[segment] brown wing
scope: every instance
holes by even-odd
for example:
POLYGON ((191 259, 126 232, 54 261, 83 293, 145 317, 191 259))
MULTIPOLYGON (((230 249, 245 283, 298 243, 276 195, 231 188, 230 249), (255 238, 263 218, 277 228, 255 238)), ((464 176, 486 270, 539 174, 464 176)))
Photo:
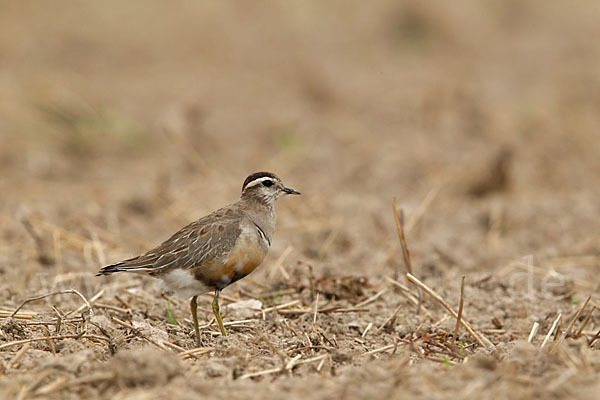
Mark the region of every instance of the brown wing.
POLYGON ((99 271, 98 275, 106 275, 122 271, 145 273, 154 276, 161 275, 175 268, 189 269, 224 258, 231 250, 241 232, 240 222, 243 216, 230 207, 226 207, 196 221, 181 229, 160 245, 144 254, 103 268, 99 271))

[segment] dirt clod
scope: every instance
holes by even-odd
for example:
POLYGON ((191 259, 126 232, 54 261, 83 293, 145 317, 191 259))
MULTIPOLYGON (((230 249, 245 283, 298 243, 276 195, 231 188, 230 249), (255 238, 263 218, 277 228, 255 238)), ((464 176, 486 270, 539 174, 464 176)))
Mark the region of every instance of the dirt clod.
POLYGON ((175 355, 157 350, 151 347, 144 347, 139 349, 133 349, 120 351, 106 364, 106 370, 114 372, 117 380, 128 386, 158 386, 166 384, 172 379, 182 373, 183 369, 180 361, 175 355))
POLYGON ((353 357, 352 353, 342 350, 337 350, 332 354, 332 358, 334 362, 341 364, 343 364, 351 361, 353 357))
POLYGON ((208 377, 214 378, 226 376, 230 374, 230 369, 221 362, 214 360, 207 360, 204 366, 208 377))
POLYGON ((4 334, 8 339, 12 340, 16 340, 23 339, 26 334, 25 324, 14 319, 8 319, 0 320, 0 331, 4 332, 4 334))

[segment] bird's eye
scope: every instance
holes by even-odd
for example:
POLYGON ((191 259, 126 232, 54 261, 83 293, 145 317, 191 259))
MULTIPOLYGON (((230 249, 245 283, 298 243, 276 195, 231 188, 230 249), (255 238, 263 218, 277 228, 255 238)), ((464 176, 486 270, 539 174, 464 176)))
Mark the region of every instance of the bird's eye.
POLYGON ((273 181, 269 180, 266 180, 261 183, 266 187, 271 187, 273 185, 273 181))

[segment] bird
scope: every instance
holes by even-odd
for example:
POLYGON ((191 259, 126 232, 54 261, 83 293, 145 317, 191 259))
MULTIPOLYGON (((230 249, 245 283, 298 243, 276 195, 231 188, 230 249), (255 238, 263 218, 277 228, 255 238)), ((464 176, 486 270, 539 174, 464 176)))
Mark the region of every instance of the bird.
POLYGON ((244 180, 240 197, 237 202, 219 209, 185 226, 161 244, 141 255, 103 267, 98 271, 97 276, 110 275, 120 272, 128 272, 151 276, 159 280, 159 287, 163 292, 187 299, 191 297, 190 308, 192 314, 197 345, 201 347, 201 343, 197 313, 197 299, 200 295, 214 290, 212 308, 222 336, 227 336, 219 309, 219 295, 224 288, 248 275, 261 264, 271 246, 276 222, 275 203, 280 197, 288 195, 300 195, 300 192, 285 186, 278 176, 269 172, 257 172, 250 175, 244 180))

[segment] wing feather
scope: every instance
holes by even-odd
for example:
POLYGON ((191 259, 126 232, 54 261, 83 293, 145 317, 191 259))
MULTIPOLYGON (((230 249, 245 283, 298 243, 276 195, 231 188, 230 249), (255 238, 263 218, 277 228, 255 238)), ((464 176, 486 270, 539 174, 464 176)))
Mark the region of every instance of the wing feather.
POLYGON ((145 273, 154 276, 161 275, 175 268, 190 269, 224 259, 234 246, 241 232, 241 226, 242 214, 234 210, 230 207, 226 207, 196 221, 181 229, 160 245, 142 255, 107 266, 101 269, 97 275, 107 275, 121 271, 145 273))

